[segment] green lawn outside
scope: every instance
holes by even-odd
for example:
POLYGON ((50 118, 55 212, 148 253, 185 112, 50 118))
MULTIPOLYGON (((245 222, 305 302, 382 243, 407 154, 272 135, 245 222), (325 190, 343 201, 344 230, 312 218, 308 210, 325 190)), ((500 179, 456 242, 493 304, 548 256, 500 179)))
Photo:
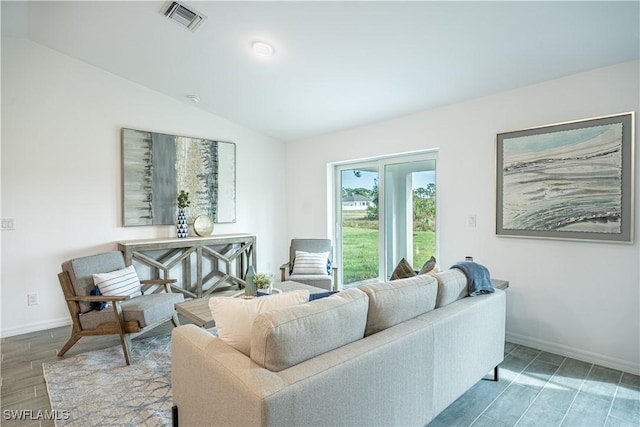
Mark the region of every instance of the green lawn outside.
MULTIPOLYGON (((343 280, 345 284, 378 277, 378 237, 379 233, 378 229, 350 227, 343 227, 343 259, 344 265, 341 266, 343 273, 343 280)), ((426 260, 435 254, 435 232, 414 232, 414 268, 419 270, 426 260)))

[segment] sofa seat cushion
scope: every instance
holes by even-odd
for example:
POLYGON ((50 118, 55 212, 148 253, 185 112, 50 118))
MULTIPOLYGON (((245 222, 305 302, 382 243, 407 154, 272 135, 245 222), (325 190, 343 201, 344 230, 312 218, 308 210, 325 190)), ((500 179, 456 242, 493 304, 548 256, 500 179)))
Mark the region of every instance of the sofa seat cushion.
POLYGON ((209 299, 209 307, 216 325, 218 336, 221 340, 248 356, 250 355, 251 341, 251 332, 254 320, 259 314, 277 309, 309 302, 309 290, 297 290, 294 291, 248 299, 231 297, 213 297, 209 299))
POLYGON ((273 372, 278 372, 307 360, 363 338, 366 324, 368 305, 368 298, 366 294, 355 287, 327 297, 303 304, 273 311, 259 315, 253 323, 250 358, 257 364, 273 372))
POLYGON ((436 274, 433 276, 437 279, 438 285, 438 293, 436 303, 436 308, 443 307, 469 295, 466 276, 460 269, 451 269, 436 274))
MULTIPOLYGON (((177 293, 156 293, 133 298, 120 303, 123 315, 125 321, 137 321, 141 328, 170 318, 175 312, 174 304, 185 301, 183 294, 177 293)), ((84 329, 95 329, 101 324, 107 322, 113 322, 115 317, 113 308, 109 307, 99 311, 95 310, 79 315, 80 323, 84 329)))
POLYGON ((435 308, 437 293, 437 281, 433 276, 425 274, 409 278, 394 280, 389 282, 358 286, 369 298, 369 308, 365 336, 371 335, 432 310, 435 308))

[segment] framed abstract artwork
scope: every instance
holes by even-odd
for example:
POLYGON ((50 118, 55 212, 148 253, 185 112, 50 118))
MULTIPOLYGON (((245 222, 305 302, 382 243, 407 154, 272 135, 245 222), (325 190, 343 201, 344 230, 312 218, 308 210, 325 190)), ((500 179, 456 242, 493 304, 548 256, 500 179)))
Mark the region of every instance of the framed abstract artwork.
POLYGON ((191 204, 185 210, 190 223, 196 216, 207 215, 216 223, 227 223, 236 221, 236 152, 234 143, 122 128, 122 174, 123 226, 162 225, 176 224, 177 214, 177 194, 183 190, 189 193, 191 204))
POLYGON ((634 112, 620 114, 502 133, 497 135, 496 163, 496 235, 501 236, 583 240, 632 243, 633 237, 634 132, 634 112))

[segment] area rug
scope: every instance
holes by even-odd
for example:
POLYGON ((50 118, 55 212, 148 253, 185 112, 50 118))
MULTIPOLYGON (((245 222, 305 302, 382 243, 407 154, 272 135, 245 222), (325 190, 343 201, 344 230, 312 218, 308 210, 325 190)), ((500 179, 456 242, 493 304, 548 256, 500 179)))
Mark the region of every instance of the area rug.
POLYGON ((172 426, 171 412, 172 404, 171 387, 171 378, 170 335, 159 336, 133 340, 131 348, 131 365, 126 366, 120 345, 101 350, 89 351, 61 361, 43 364, 44 375, 56 426, 148 426, 172 426))

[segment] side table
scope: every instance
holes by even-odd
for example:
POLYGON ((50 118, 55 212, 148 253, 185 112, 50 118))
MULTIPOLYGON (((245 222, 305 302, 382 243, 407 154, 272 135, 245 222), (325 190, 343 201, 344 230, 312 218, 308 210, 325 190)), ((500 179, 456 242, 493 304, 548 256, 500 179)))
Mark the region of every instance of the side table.
POLYGON ((497 289, 506 290, 509 286, 509 281, 500 279, 491 279, 492 285, 497 289))

